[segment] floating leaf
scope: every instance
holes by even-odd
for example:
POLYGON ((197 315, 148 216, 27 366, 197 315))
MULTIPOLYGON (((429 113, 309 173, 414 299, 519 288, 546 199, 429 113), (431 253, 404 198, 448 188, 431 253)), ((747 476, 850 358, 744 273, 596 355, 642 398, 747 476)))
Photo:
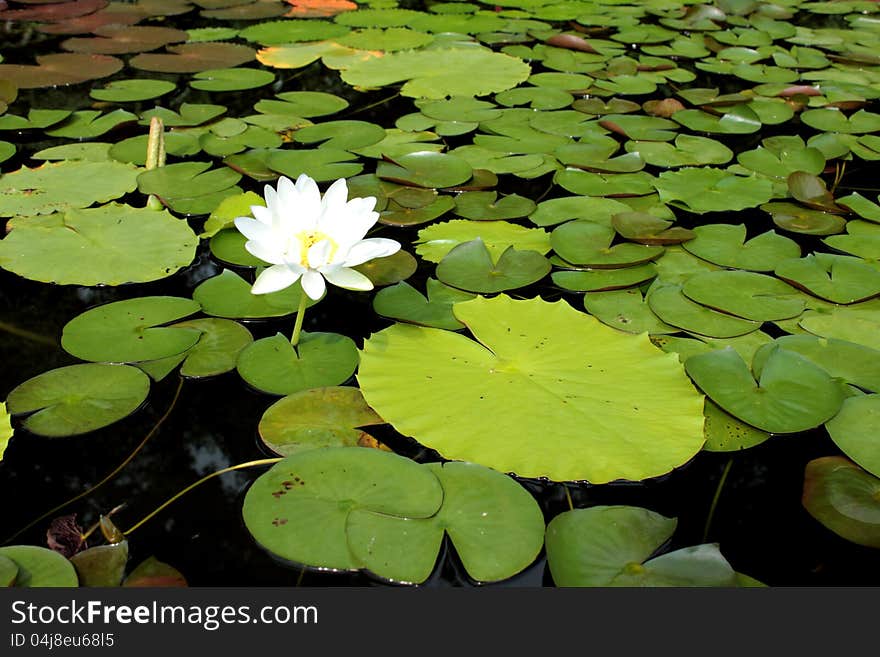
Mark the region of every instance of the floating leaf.
POLYGON ((590 269, 574 271, 558 271, 550 274, 554 284, 568 290, 583 292, 612 290, 630 287, 644 283, 656 277, 656 269, 652 263, 614 269, 590 269))
POLYGON ((770 433, 794 433, 814 428, 834 416, 840 408, 844 398, 843 388, 837 380, 831 378, 825 371, 797 353, 778 348, 767 358, 757 383, 745 362, 731 347, 692 356, 685 363, 688 374, 701 389, 720 407, 738 419, 770 433))
POLYGON ((880 270, 857 258, 819 253, 814 253, 801 258, 781 261, 775 268, 776 275, 794 285, 809 292, 814 295, 834 303, 849 304, 864 300, 880 294, 880 270))
POLYGON ((17 568, 17 575, 14 582, 14 586, 20 588, 75 587, 79 586, 76 572, 69 560, 56 552, 47 548, 31 545, 13 545, 0 548, 0 556, 11 560, 17 568))
POLYGON ((87 433, 115 423, 133 413, 146 399, 150 385, 149 378, 136 368, 125 365, 97 364, 90 363, 63 367, 45 372, 19 385, 10 392, 6 402, 9 412, 15 415, 29 413, 22 426, 29 431, 42 436, 63 437, 87 433))
POLYGON ((128 61, 131 67, 141 70, 169 73, 193 73, 221 68, 234 67, 252 61, 255 57, 255 51, 244 45, 221 42, 205 42, 201 43, 190 43, 167 47, 168 53, 146 53, 135 56, 128 61))
POLYGON ((800 315, 805 306, 802 296, 793 288, 776 278, 762 274, 745 271, 721 270, 694 275, 687 280, 681 290, 688 298, 710 308, 750 320, 763 322, 790 318, 800 315))
POLYGON ((851 220, 846 223, 847 235, 837 235, 827 238, 822 242, 835 249, 868 260, 880 260, 880 228, 877 224, 859 220, 851 220))
POLYGON ((690 385, 675 357, 664 354, 651 345, 646 335, 632 336, 608 328, 563 302, 548 303, 538 299, 515 301, 503 295, 490 299, 481 298, 454 305, 455 314, 485 346, 457 333, 397 324, 366 340, 357 379, 368 403, 399 431, 438 451, 446 458, 470 461, 522 476, 603 483, 619 478, 637 480, 665 473, 689 459, 702 445, 702 398, 690 385), (587 414, 595 431, 583 431, 583 414, 587 414), (571 344, 589 345, 573 353, 571 344), (410 393, 416 387, 424 392, 416 397, 410 393))
POLYGON ((779 263, 800 256, 800 248, 797 243, 790 239, 779 235, 771 230, 746 240, 746 225, 711 224, 694 228, 696 238, 683 244, 684 248, 694 255, 720 266, 762 272, 773 271, 779 263))
POLYGON ((186 214, 207 214, 213 211, 223 199, 243 192, 236 184, 242 178, 240 174, 226 167, 210 170, 211 162, 181 162, 160 167, 141 173, 137 178, 138 189, 144 194, 155 196, 174 211, 186 214))
POLYGON ((880 394, 849 397, 845 400, 838 414, 828 421, 825 426, 832 440, 847 456, 875 477, 880 476, 880 456, 878 450, 878 431, 880 431, 880 394))
POLYGON ((704 429, 706 437, 705 451, 714 452, 733 452, 754 447, 768 440, 771 436, 766 432, 742 422, 723 410, 716 404, 707 398, 704 409, 705 419, 704 429))
POLYGON ((802 503, 808 512, 826 528, 847 540, 866 547, 880 548, 880 478, 873 476, 845 458, 836 456, 813 459, 807 465, 805 473, 802 503))
POLYGON ((404 184, 428 188, 440 188, 451 187, 462 184, 471 178, 473 171, 472 167, 464 160, 453 155, 428 151, 422 151, 396 157, 393 162, 380 162, 375 173, 380 178, 404 184))
POLYGON ((573 221, 555 228, 550 237, 553 250, 562 258, 568 262, 594 268, 618 268, 645 263, 659 257, 663 251, 663 247, 628 243, 621 243, 611 247, 616 232, 612 228, 588 221, 573 221))
POLYGON ((145 79, 129 79, 125 80, 115 80, 108 83, 101 89, 92 89, 90 95, 93 99, 106 102, 135 102, 157 98, 176 89, 176 85, 170 81, 145 79))
POLYGON ((146 559, 135 567, 122 582, 122 587, 187 587, 187 582, 181 573, 171 566, 151 556, 146 559))
POLYGON ((482 239, 477 239, 457 245, 446 254, 437 266, 436 275, 439 280, 448 285, 467 291, 482 293, 491 293, 520 288, 540 280, 550 272, 551 268, 550 262, 538 252, 525 250, 520 251, 509 245, 495 261, 482 239))
POLYGON ((165 212, 110 203, 96 208, 68 211, 39 217, 17 218, 10 222, 12 230, 0 244, 0 266, 25 278, 61 284, 87 285, 119 285, 132 282, 146 282, 164 278, 193 262, 198 240, 188 225, 165 212))
POLYGON ((728 338, 747 334, 760 328, 760 323, 736 317, 710 309, 687 298, 681 290, 680 286, 672 284, 660 284, 656 282, 646 297, 650 308, 663 322, 700 335, 719 338, 728 338))
POLYGON ((246 493, 242 513, 246 527, 257 543, 276 556, 301 565, 335 571, 356 570, 361 566, 351 553, 346 535, 346 524, 351 512, 358 508, 403 518, 427 518, 439 511, 443 496, 441 484, 432 471, 407 458, 379 449, 325 448, 299 452, 282 460, 258 478, 246 493))
POLYGON ((662 245, 675 244, 695 238, 695 234, 691 230, 672 226, 672 221, 663 219, 647 213, 625 211, 612 215, 612 224, 615 230, 623 237, 641 244, 654 245, 662 245))
POLYGON ((736 574, 714 544, 701 545, 653 556, 670 539, 676 528, 677 521, 643 508, 624 506, 596 506, 585 509, 575 509, 558 514, 547 526, 546 541, 548 565, 555 584, 560 587, 609 586, 633 587, 638 586, 713 586, 728 587, 736 585, 736 574))
POLYGON ((455 246, 478 238, 483 241, 493 260, 497 260, 509 246, 522 251, 535 251, 544 255, 551 249, 550 236, 543 230, 526 228, 504 221, 476 223, 462 220, 454 220, 430 226, 420 230, 416 242, 416 253, 427 261, 439 263, 455 246))
POLYGON ((470 191, 462 193, 455 198, 456 207, 455 211, 458 215, 471 220, 500 220, 513 219, 529 215, 536 207, 535 203, 530 199, 514 194, 504 196, 499 200, 495 191, 470 191))
POLYGON ((195 89, 212 92, 221 92, 240 91, 258 88, 272 83, 275 79, 275 75, 268 71, 245 67, 237 68, 222 68, 205 70, 195 74, 189 84, 195 89))
POLYGON ((157 49, 170 43, 176 43, 186 41, 188 37, 186 32, 168 27, 133 25, 111 25, 96 27, 92 32, 96 37, 87 38, 83 37, 76 37, 64 40, 61 44, 62 49, 78 53, 115 54, 141 53, 157 49))
POLYGON ((293 347, 288 337, 279 333, 274 336, 258 340, 247 346, 240 354, 237 366, 239 374, 249 385, 265 393, 284 396, 307 389, 343 384, 354 372, 358 363, 358 353, 354 342, 348 337, 335 333, 303 332, 297 346, 293 347))
MULTIPOLYGON (((219 375, 236 369, 238 354, 253 341, 252 333, 239 323, 224 319, 206 318, 175 323, 170 327, 177 328, 195 329, 201 332, 198 342, 183 354, 158 361, 157 365, 169 359, 172 368, 182 361, 183 365, 179 371, 182 376, 192 378, 203 378, 219 375)), ((138 363, 139 367, 152 375, 151 363, 138 363)), ((152 376, 157 380, 162 377, 152 376)))
MULTIPOLYGON (((252 319, 284 316, 294 314, 297 310, 302 292, 298 283, 282 290, 268 294, 256 295, 251 293, 251 285, 231 270, 225 270, 220 274, 204 281, 193 291, 193 299, 200 304, 203 312, 212 316, 236 319, 252 319)), ((309 306, 314 304, 310 301, 309 306)))
POLYGON ((0 176, 0 216, 47 214, 72 208, 84 208, 96 203, 108 202, 136 189, 138 170, 133 166, 116 162, 67 161, 56 163, 46 163, 34 169, 23 168, 0 176))
POLYGON ((801 234, 816 235, 830 235, 842 232, 847 222, 842 216, 787 202, 772 202, 763 204, 760 208, 771 215, 775 225, 785 230, 801 234))
POLYGON ((264 22, 249 26, 239 32, 238 36, 248 41, 256 42, 265 45, 282 45, 305 41, 318 41, 340 37, 349 33, 350 28, 327 21, 317 20, 304 21, 298 20, 279 20, 275 21, 264 22))
POLYGON ((385 137, 385 130, 378 125, 364 121, 347 120, 325 122, 301 128, 294 135, 294 140, 299 143, 312 144, 321 142, 322 147, 344 150, 353 150, 376 144, 385 137))
POLYGON ((453 304, 472 299, 476 296, 448 286, 430 277, 426 283, 427 297, 405 282, 378 292, 373 301, 373 308, 377 314, 399 321, 442 329, 456 330, 464 328, 463 324, 456 319, 453 313, 453 304))
POLYGON ((284 397, 273 404, 264 412, 259 424, 259 433, 264 443, 275 453, 286 456, 301 450, 332 446, 357 446, 365 433, 358 428, 385 422, 366 404, 359 388, 331 386, 304 390, 284 397))
POLYGON ((805 312, 799 322, 799 326, 810 333, 823 337, 845 340, 880 350, 880 334, 876 329, 880 314, 876 306, 862 308, 863 304, 850 307, 834 307, 828 311, 816 312, 805 312))
POLYGON ((265 160, 268 167, 294 180, 300 175, 305 174, 319 182, 323 182, 358 175, 363 169, 363 164, 356 162, 357 156, 345 150, 327 147, 321 147, 316 149, 306 150, 271 150, 265 160))
POLYGON ((10 420, 10 416, 6 409, 6 405, 5 402, 0 404, 0 460, 1 462, 9 441, 13 434, 13 429, 10 420))
POLYGON ((25 65, 0 64, 0 78, 12 82, 20 89, 29 89, 69 85, 111 76, 123 68, 124 62, 118 58, 107 55, 68 53, 59 53, 36 56, 37 66, 25 65))
POLYGON ((664 168, 683 167, 711 164, 725 164, 733 158, 733 152, 718 141, 704 137, 681 134, 676 137, 674 143, 649 141, 628 141, 625 146, 627 151, 631 153, 638 153, 647 164, 664 168))
POLYGON ((129 554, 128 543, 125 539, 117 543, 92 547, 73 555, 70 559, 76 570, 80 585, 84 587, 115 587, 120 585, 123 577, 129 554))
POLYGON ((352 268, 368 277, 375 287, 385 286, 397 283, 410 277, 416 272, 418 265, 416 258, 407 251, 400 250, 392 255, 373 259, 352 268))
POLYGON ((676 171, 663 172, 658 177, 655 186, 663 202, 678 202, 687 210, 701 214, 707 212, 740 210, 757 206, 770 200, 772 196, 772 187, 770 181, 759 177, 743 177, 728 174, 722 170, 704 167, 700 168, 687 167, 676 171))
POLYGON ((590 292, 584 295, 583 303, 586 310, 604 324, 628 333, 645 333, 656 334, 675 333, 679 329, 663 322, 653 312, 639 289, 629 289, 595 292, 590 292))

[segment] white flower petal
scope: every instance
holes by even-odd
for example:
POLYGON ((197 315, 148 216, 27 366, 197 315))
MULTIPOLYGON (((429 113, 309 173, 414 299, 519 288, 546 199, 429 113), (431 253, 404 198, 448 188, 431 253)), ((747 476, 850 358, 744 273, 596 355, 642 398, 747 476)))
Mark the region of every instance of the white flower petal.
POLYGON ((316 182, 306 174, 301 174, 297 179, 295 187, 297 194, 296 200, 285 206, 285 213, 291 217, 294 223, 296 232, 315 230, 322 209, 320 190, 316 182))
POLYGON ((271 240, 273 233, 271 228, 258 220, 248 217, 239 217, 234 220, 235 227, 248 239, 258 241, 271 240))
POLYGON ((364 291, 373 289, 373 284, 368 277, 355 270, 344 267, 332 267, 323 272, 323 273, 329 283, 345 289, 364 291))
POLYGON ((303 274, 301 284, 303 290, 311 299, 316 300, 320 299, 326 289, 324 278, 318 271, 310 269, 303 274))
POLYGON ((273 212, 269 207, 255 206, 251 206, 251 211, 254 218, 261 223, 269 227, 273 227, 273 212))
POLYGON ((277 245, 261 241, 250 240, 245 243, 245 249, 252 255, 268 263, 275 265, 281 265, 285 264, 284 254, 278 249, 277 245))
POLYGON ((278 202, 277 197, 277 192, 271 185, 267 184, 264 187, 264 198, 266 202, 267 207, 271 210, 278 202))
POLYGON ((294 284, 301 276, 284 265, 275 265, 263 271, 257 278, 251 290, 252 294, 266 294, 282 290, 294 284))
POLYGON ((309 268, 314 269, 318 269, 328 264, 329 256, 333 246, 329 240, 325 239, 314 244, 308 249, 307 256, 307 263, 309 268))
POLYGON ((373 259, 388 256, 397 252, 402 247, 397 241, 383 238, 370 238, 354 244, 349 250, 342 265, 346 267, 352 267, 373 259))

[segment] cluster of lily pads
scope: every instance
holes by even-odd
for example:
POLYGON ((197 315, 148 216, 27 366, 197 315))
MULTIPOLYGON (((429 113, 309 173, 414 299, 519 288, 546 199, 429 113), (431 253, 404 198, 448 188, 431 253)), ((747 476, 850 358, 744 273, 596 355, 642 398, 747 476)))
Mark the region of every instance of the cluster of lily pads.
POLYGON ((433 570, 445 531, 474 581, 504 580, 531 564, 543 546, 556 584, 746 584, 711 543, 650 558, 674 533, 674 521, 632 506, 570 510, 545 525, 532 498, 507 474, 559 482, 639 481, 668 474, 702 451, 737 452, 779 436, 825 427, 830 455, 808 464, 802 504, 820 523, 849 541, 880 549, 880 208, 876 189, 851 189, 880 158, 879 8, 876 2, 532 0, 426 3, 422 11, 378 2, 187 0, 11 2, 0 14, 60 51, 0 66, 0 216, 6 219, 0 267, 37 282, 86 286, 155 282, 188 268, 202 243, 224 271, 195 285, 190 297, 146 296, 108 303, 71 318, 61 335, 64 350, 84 362, 44 373, 14 388, 4 407, 26 430, 46 437, 84 434, 125 418, 144 402, 152 384, 175 372, 192 380, 236 371, 251 388, 282 398, 267 409, 259 428, 265 447, 284 459, 255 481, 244 504, 244 520, 257 542, 280 558, 327 570, 364 570, 397 582, 423 582, 433 570), (402 251, 357 267, 377 288, 371 309, 389 325, 358 344, 359 333, 304 332, 295 347, 283 333, 254 340, 249 323, 295 315, 303 293, 298 285, 266 295, 251 295, 252 280, 266 264, 247 252, 233 221, 262 203, 261 183, 303 174, 323 183, 346 177, 351 197, 375 196, 381 232, 403 243, 402 251), (391 453, 362 429, 384 422, 453 463, 418 464, 391 453), (27 90, 68 84, 72 93, 103 79, 77 109, 24 105, 27 90), (163 124, 166 164, 147 167, 148 125, 163 124), (593 571, 606 540, 620 544, 620 561, 593 571), (173 30, 167 17, 191 18, 198 27, 173 30), (328 80, 325 87, 301 88, 310 79, 328 80))

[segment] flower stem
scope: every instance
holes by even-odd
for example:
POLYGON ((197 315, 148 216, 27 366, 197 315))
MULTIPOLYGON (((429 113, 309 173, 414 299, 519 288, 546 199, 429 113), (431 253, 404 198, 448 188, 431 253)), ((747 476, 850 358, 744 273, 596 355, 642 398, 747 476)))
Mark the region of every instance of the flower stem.
MULTIPOLYGON (((164 166, 166 157, 164 138, 164 125, 162 119, 153 116, 150 122, 149 131, 146 162, 145 169, 150 170, 164 166)), ((164 207, 161 201, 155 195, 149 195, 147 202, 146 207, 155 210, 160 210, 164 207)))
POLYGON ((715 511, 721 495, 721 493, 733 463, 733 458, 729 458, 726 463, 718 483, 716 489, 704 527, 703 537, 702 539, 704 544, 708 538, 715 511))
POLYGON ((273 464, 283 460, 279 457, 275 458, 271 458, 255 460, 227 467, 209 474, 205 476, 178 492, 127 530, 121 533, 127 536, 158 514, 178 499, 201 484, 215 477, 229 472, 256 466, 273 464))
POLYGON ((295 347, 298 345, 308 298, 305 292, 301 290, 301 295, 299 305, 296 316, 295 324, 292 336, 291 337, 291 344, 295 347))

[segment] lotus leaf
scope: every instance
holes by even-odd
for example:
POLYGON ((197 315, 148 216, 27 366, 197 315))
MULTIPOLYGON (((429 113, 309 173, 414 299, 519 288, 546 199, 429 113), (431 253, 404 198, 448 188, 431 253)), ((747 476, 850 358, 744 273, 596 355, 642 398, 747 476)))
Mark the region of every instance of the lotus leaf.
POLYGON ((150 382, 148 377, 138 369, 127 365, 101 364, 90 363, 73 365, 50 370, 24 382, 10 392, 6 402, 9 412, 14 415, 29 413, 22 425, 25 429, 37 435, 52 437, 67 437, 91 432, 114 423, 126 417, 140 407, 149 392, 150 382))
POLYGON ((188 225, 165 212, 111 203, 100 207, 26 218, 17 218, 10 221, 11 232, 0 243, 0 266, 31 280, 78 285, 118 285, 131 282, 146 282, 164 278, 191 264, 194 258, 198 240, 188 225))
POLYGON ((63 587, 69 588, 78 586, 78 578, 74 567, 64 556, 50 549, 33 545, 13 545, 0 548, 0 556, 11 560, 17 568, 16 576, 14 582, 11 586, 30 588, 63 587))
POLYGON ((343 384, 354 372, 358 363, 358 353, 354 342, 349 338, 339 334, 317 332, 313 333, 303 332, 297 346, 293 346, 287 337, 279 333, 274 336, 258 340, 248 345, 239 355, 237 369, 242 378, 252 387, 265 393, 282 396, 308 389, 343 384))
POLYGON ((116 162, 67 161, 56 163, 46 163, 34 169, 23 168, 0 176, 0 216, 47 214, 72 208, 84 208, 96 203, 108 202, 136 189, 138 170, 133 166, 116 162))
POLYGON ((623 506, 596 506, 585 509, 576 509, 559 514, 547 525, 546 542, 548 566, 555 584, 560 587, 609 586, 715 586, 728 587, 736 585, 736 574, 714 544, 701 545, 653 556, 672 536, 677 526, 677 521, 643 508, 623 506))
POLYGON ((746 225, 711 224, 695 227, 696 238, 682 245, 690 253, 719 266, 761 272, 773 271, 779 263, 800 256, 800 248, 797 243, 790 239, 779 235, 771 230, 746 240, 746 225))
POLYGON ((163 325, 190 315, 198 311, 200 307, 198 303, 189 299, 165 296, 153 296, 136 298, 108 303, 89 309, 68 322, 63 329, 61 343, 66 352, 80 359, 96 362, 135 362, 158 359, 182 353, 195 345, 202 331, 196 329, 167 327, 163 325))
POLYGON ((608 328, 563 302, 549 303, 539 299, 516 301, 503 295, 490 299, 480 298, 454 305, 454 313, 483 344, 456 333, 398 324, 373 335, 364 345, 358 379, 367 402, 397 430, 434 449, 447 458, 470 461, 522 476, 604 483, 618 478, 637 480, 662 474, 685 462, 702 447, 702 398, 692 387, 674 356, 664 354, 651 345, 646 335, 632 336, 608 328), (580 362, 573 357, 572 345, 585 345, 580 362), (415 385, 425 393, 412 396, 415 385), (584 416, 592 429, 584 432, 584 416))
POLYGON ((464 325, 455 318, 452 308, 455 303, 472 299, 476 296, 448 286, 430 277, 426 284, 427 296, 424 296, 409 284, 402 282, 377 293, 373 301, 373 308, 379 315, 399 321, 436 328, 452 330, 464 329, 464 325))
POLYGON ((410 51, 388 54, 383 57, 364 60, 344 69, 341 74, 344 81, 357 88, 375 88, 406 81, 399 92, 406 97, 442 99, 447 96, 481 96, 511 89, 528 78, 531 72, 528 64, 514 57, 481 49, 461 49, 410 51), (438 57, 442 58, 443 66, 437 67, 438 57), (482 73, 477 76, 472 74, 476 69, 482 73))
POLYGON ((836 456, 813 459, 806 466, 802 502, 807 511, 826 528, 847 540, 867 547, 880 548, 880 478, 873 476, 845 458, 836 456))
POLYGON ((365 402, 359 388, 332 386, 304 390, 284 397, 273 404, 264 412, 259 424, 259 433, 264 443, 275 453, 286 456, 302 450, 328 446, 359 446, 366 434, 358 428, 385 422, 365 402))
POLYGON ((690 357, 685 364, 688 373, 695 383, 720 407, 738 419, 770 433, 795 433, 816 427, 833 417, 839 411, 844 398, 843 386, 810 360, 794 352, 777 347, 766 359, 757 383, 748 366, 732 347, 690 357))
POLYGON ((405 457, 379 450, 336 447, 301 451, 285 458, 257 479, 246 494, 242 511, 246 527, 258 544, 275 555, 301 565, 336 571, 356 570, 362 566, 351 553, 346 534, 346 524, 353 509, 364 509, 402 518, 426 518, 435 514, 443 502, 443 488, 431 470, 405 457))

